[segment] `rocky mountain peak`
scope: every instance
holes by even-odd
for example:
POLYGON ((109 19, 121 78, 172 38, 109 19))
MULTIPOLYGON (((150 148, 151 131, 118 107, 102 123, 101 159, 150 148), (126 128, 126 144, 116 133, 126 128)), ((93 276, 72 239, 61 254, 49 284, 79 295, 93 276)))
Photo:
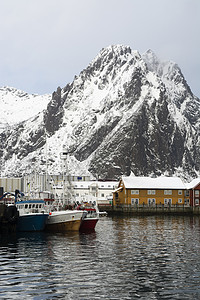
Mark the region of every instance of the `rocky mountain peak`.
POLYGON ((159 67, 161 63, 160 61, 154 52, 150 49, 148 50, 143 54, 142 55, 143 60, 144 60, 147 65, 147 66, 150 71, 158 73, 160 76, 159 71, 159 67))
POLYGON ((150 49, 143 55, 127 46, 119 45, 113 45, 101 50, 91 63, 75 77, 74 81, 63 88, 59 88, 53 93, 46 109, 35 117, 23 123, 23 126, 18 127, 12 132, 4 132, 5 141, 3 155, 4 165, 4 174, 14 174, 13 160, 20 161, 18 173, 33 172, 36 168, 38 172, 46 172, 46 163, 48 159, 48 173, 61 173, 60 153, 64 147, 69 155, 67 172, 78 175, 86 175, 90 174, 96 177, 106 179, 117 179, 122 175, 128 175, 132 172, 136 175, 175 175, 191 179, 199 174, 200 162, 200 144, 198 131, 200 122, 200 100, 193 95, 180 69, 174 62, 161 62, 150 49))

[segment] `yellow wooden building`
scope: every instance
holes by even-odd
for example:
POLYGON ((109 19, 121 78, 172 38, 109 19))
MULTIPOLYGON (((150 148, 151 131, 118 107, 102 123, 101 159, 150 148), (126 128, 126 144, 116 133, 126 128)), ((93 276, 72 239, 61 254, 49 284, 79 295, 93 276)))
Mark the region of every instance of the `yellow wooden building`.
POLYGON ((189 196, 188 199, 185 196, 185 192, 186 188, 185 185, 180 178, 174 177, 163 177, 163 176, 155 178, 147 177, 142 177, 130 176, 128 177, 122 176, 117 189, 113 193, 113 206, 124 205, 133 206, 151 206, 162 205, 166 206, 177 205, 189 205, 189 196))

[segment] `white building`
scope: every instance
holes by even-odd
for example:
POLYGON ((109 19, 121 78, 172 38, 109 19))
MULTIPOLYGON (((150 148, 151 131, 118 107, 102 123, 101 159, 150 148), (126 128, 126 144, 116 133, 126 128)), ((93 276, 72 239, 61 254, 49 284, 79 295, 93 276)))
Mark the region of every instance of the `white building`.
POLYGON ((106 182, 98 181, 73 181, 69 182, 65 183, 65 187, 63 187, 63 182, 59 185, 53 187, 54 191, 54 194, 56 199, 60 199, 59 202, 62 202, 63 196, 64 193, 65 195, 65 199, 67 199, 71 202, 75 203, 76 202, 87 202, 92 203, 96 202, 99 205, 107 205, 111 203, 113 196, 112 192, 117 188, 118 182, 116 181, 104 181, 106 182))
POLYGON ((84 176, 50 175, 46 176, 45 174, 43 175, 32 174, 30 175, 25 175, 23 178, 23 186, 22 191, 26 194, 30 194, 34 193, 38 195, 42 192, 47 191, 54 194, 55 200, 56 200, 63 205, 72 202, 77 202, 87 201, 92 202, 96 201, 100 204, 108 204, 112 199, 112 193, 118 185, 118 181, 91 181, 89 176, 84 176))
POLYGON ((115 190, 118 185, 118 182, 114 181, 87 181, 83 182, 72 182, 73 187, 76 200, 77 201, 81 202, 83 201, 92 202, 96 201, 98 205, 102 204, 103 205, 109 204, 112 200, 113 196, 112 192, 115 190))
POLYGON ((7 192, 14 193, 16 189, 17 189, 21 191, 22 191, 22 179, 20 178, 9 178, 4 177, 0 178, 0 187, 2 187, 4 192, 7 192))

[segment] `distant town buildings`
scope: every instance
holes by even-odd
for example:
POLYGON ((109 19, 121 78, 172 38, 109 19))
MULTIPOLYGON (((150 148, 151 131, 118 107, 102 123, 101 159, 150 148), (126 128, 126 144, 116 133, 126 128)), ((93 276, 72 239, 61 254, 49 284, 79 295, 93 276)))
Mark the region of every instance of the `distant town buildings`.
POLYGON ((81 202, 85 201, 93 203, 94 201, 98 201, 99 204, 106 205, 112 202, 113 195, 113 191, 117 188, 119 182, 115 181, 98 181, 90 180, 90 176, 78 176, 56 175, 44 175, 33 174, 27 175, 21 178, 0 178, 0 185, 4 191, 14 192, 17 188, 18 189, 30 197, 37 198, 53 198, 62 205, 69 204, 69 202, 81 202))
POLYGON ((96 202, 100 206, 110 206, 114 210, 120 208, 124 208, 135 209, 143 207, 200 207, 200 178, 196 178, 189 183, 184 183, 180 178, 174 177, 165 177, 163 176, 155 178, 148 177, 124 176, 123 175, 119 181, 100 181, 90 180, 89 176, 46 175, 45 175, 40 175, 34 174, 30 175, 26 175, 21 178, 0 178, 0 193, 6 192, 10 192, 14 193, 17 188, 30 198, 40 198, 47 199, 63 206, 70 203, 80 202, 87 202, 92 203, 96 202))

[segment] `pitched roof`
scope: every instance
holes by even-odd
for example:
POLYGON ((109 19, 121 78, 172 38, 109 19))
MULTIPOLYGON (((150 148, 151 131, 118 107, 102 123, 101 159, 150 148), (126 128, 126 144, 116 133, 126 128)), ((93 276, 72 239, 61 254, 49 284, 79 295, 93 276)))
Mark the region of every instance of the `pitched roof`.
POLYGON ((197 178, 193 179, 190 183, 186 184, 187 189, 191 189, 196 187, 196 186, 200 184, 200 178, 197 178))
POLYGON ((120 187, 116 189, 112 192, 114 193, 119 191, 123 189, 123 187, 120 187))
POLYGON ((122 176, 122 179, 126 188, 137 189, 185 189, 186 187, 185 185, 180 178, 174 177, 165 177, 163 176, 155 178, 147 177, 140 177, 130 176, 128 177, 122 176))

